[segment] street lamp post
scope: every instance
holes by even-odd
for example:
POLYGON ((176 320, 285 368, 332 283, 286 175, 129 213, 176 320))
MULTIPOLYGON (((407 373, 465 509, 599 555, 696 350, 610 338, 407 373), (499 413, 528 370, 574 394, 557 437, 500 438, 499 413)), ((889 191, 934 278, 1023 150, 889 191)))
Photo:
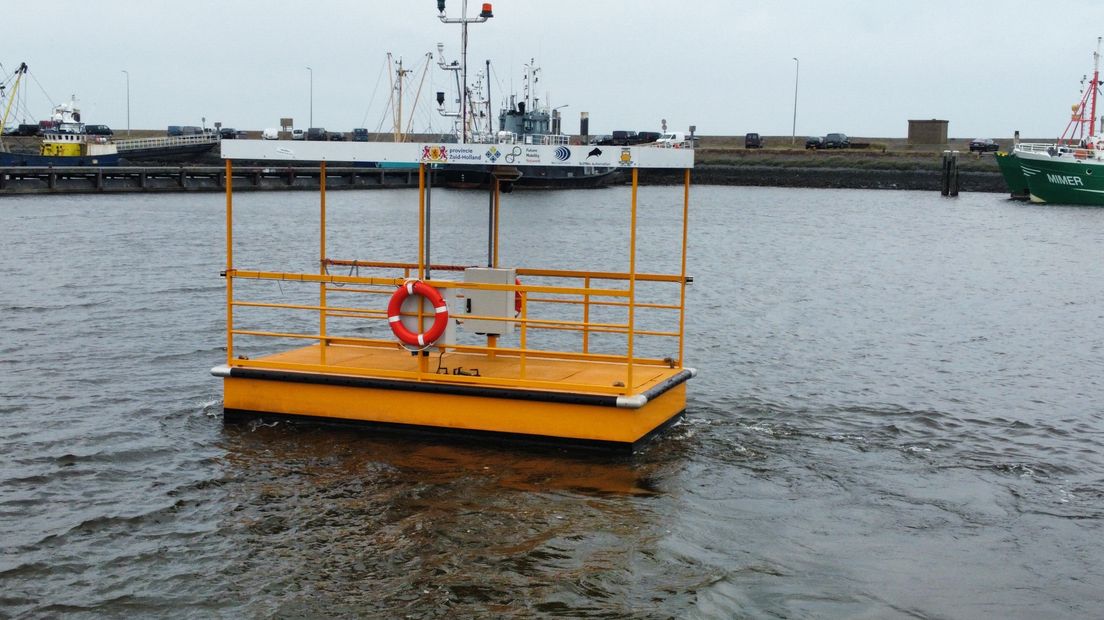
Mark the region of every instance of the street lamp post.
POLYGON ((800 65, 798 57, 793 57, 795 64, 795 82, 794 105, 793 119, 792 136, 792 145, 796 145, 796 126, 797 104, 798 89, 799 69, 800 65))
POLYGON ((310 104, 310 109, 308 127, 313 127, 313 70, 309 66, 305 68, 310 72, 310 86, 309 90, 310 104))
POLYGON ((122 70, 126 77, 126 99, 127 121, 127 133, 128 139, 131 135, 130 110, 129 82, 129 72, 126 70, 122 70))

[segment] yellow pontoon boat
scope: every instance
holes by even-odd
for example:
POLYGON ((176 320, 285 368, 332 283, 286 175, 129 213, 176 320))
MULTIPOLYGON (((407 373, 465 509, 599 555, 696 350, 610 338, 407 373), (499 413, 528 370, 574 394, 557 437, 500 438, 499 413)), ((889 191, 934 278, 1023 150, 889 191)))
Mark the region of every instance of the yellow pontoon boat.
MULTIPOLYGON (((562 146, 525 146, 525 154, 494 170, 508 176, 526 165, 621 166, 632 174, 631 200, 624 210, 628 263, 620 269, 591 271, 499 264, 500 180, 493 183, 488 201, 487 262, 476 266, 428 263, 430 174, 452 164, 498 166, 505 158, 493 144, 401 144, 235 140, 222 142, 226 165, 226 210, 227 361, 211 371, 224 381, 224 416, 269 415, 436 433, 487 436, 632 450, 678 419, 686 408, 686 381, 696 373, 683 363, 687 276, 686 255, 692 148, 562 146), (295 273, 234 264, 234 161, 320 162, 318 271, 295 273), (362 162, 415 164, 419 171, 419 231, 408 262, 364 261, 326 255, 326 162, 362 162), (637 272, 638 170, 642 168, 683 169, 682 209, 671 213, 672 224, 681 219, 681 255, 672 255, 673 274, 637 272), (235 294, 235 283, 247 279, 281 281, 281 286, 311 287, 311 303, 292 304, 243 299, 235 294), (310 331, 245 329, 248 312, 286 312, 312 316, 310 331), (376 323, 378 337, 365 337, 361 330, 338 331, 334 326, 347 321, 376 323), (640 356, 643 340, 662 342, 666 356, 640 356), (311 343, 271 353, 273 340, 311 343), (598 337, 616 338, 617 350, 595 346, 598 337), (267 354, 254 356, 246 347, 267 341, 267 354), (553 334, 555 346, 542 345, 536 334, 553 334), (642 286, 649 287, 648 299, 637 298, 642 286), (660 289, 664 297, 656 300, 651 290, 660 289)), ((571 200, 587 199, 588 193, 570 193, 571 200)))

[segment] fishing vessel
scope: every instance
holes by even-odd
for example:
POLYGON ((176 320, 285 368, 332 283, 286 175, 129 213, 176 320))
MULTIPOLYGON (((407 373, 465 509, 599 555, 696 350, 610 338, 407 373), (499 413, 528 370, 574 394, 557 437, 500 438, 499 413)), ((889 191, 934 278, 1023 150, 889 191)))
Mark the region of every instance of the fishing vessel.
MULTIPOLYGON (((468 133, 468 145, 493 145, 502 162, 508 165, 534 157, 533 146, 546 146, 563 147, 553 153, 565 158, 571 137, 562 133, 560 113, 531 95, 527 86, 520 102, 516 96, 511 96, 508 104, 499 111, 497 130, 468 133)), ((597 165, 589 161, 580 166, 532 166, 519 169, 510 186, 531 189, 575 189, 604 187, 621 181, 621 172, 617 167, 597 165)), ((453 187, 474 188, 487 188, 493 174, 486 167, 468 166, 438 173, 442 183, 453 187)), ((535 74, 535 66, 526 64, 526 85, 535 74)), ((591 146, 591 150, 605 148, 591 146)))
MULTIPOLYGON (((540 69, 532 58, 525 66, 522 95, 519 101, 517 95, 511 95, 508 105, 501 109, 498 118, 498 131, 488 140, 504 146, 510 156, 517 158, 526 156, 525 149, 532 145, 565 147, 570 144, 570 138, 562 132, 562 121, 558 108, 553 108, 534 94, 535 86, 539 78, 540 69)), ((515 185, 524 188, 554 189, 603 187, 621 179, 617 167, 588 164, 576 167, 546 166, 533 166, 523 170, 515 185)))
POLYGON ((1096 115, 1098 93, 1100 88, 1099 69, 1101 38, 1093 55, 1093 76, 1084 90, 1081 101, 1073 106, 1071 118, 1061 138, 1056 143, 1018 143, 1010 156, 996 159, 1012 192, 1022 190, 1022 184, 1026 183, 1030 200, 1037 203, 1070 204, 1104 206, 1104 140, 1097 136, 1096 115), (1013 161, 1017 163, 1023 179, 1004 169, 1013 161))
MULTIPOLYGON (((552 151, 566 161, 570 137, 562 132, 559 109, 567 106, 553 107, 536 95, 536 85, 539 80, 540 69, 532 58, 525 66, 521 97, 513 93, 497 115, 497 127, 492 122, 492 99, 490 91, 490 61, 470 89, 467 80, 467 24, 483 22, 493 16, 490 4, 484 4, 479 18, 449 19, 444 14, 444 2, 438 2, 442 22, 462 24, 461 57, 459 61, 448 62, 445 58, 443 44, 438 44, 438 65, 444 71, 453 73, 456 82, 458 110, 445 109, 445 92, 437 92, 438 111, 441 115, 455 119, 454 132, 460 144, 472 144, 475 151, 490 145, 502 161, 497 163, 508 165, 535 157, 532 147, 541 146, 558 147, 552 151)), ((515 179, 504 188, 508 191, 513 187, 536 189, 558 189, 603 187, 622 180, 618 167, 598 165, 593 159, 586 159, 580 166, 555 166, 541 165, 518 168, 515 179)), ((490 170, 470 165, 456 168, 440 175, 442 183, 455 187, 488 187, 492 177, 490 170)), ((462 10, 466 16, 466 0, 462 10)))
POLYGON ((1011 198, 1019 200, 1025 200, 1029 198, 1030 190, 1020 165, 1020 160, 1016 157, 1014 152, 1007 152, 1001 151, 994 154, 999 170, 1003 177, 1008 187, 1011 198))
MULTIPOLYGON (((115 141, 112 136, 89 131, 83 120, 74 94, 69 101, 54 106, 49 121, 41 124, 41 139, 35 151, 18 151, 10 149, 0 134, 0 166, 42 167, 83 166, 106 167, 135 162, 165 161, 187 157, 208 151, 218 143, 218 134, 206 134, 193 136, 145 138, 115 141)), ((23 62, 15 74, 0 126, 5 126, 21 82, 27 71, 27 65, 23 62)))
POLYGON ((1015 153, 1020 162, 1020 167, 1029 187, 1031 202, 1041 203, 1104 206, 1104 140, 1095 138, 1082 146, 1023 144, 1017 146, 1015 153))
POLYGON ((51 116, 52 126, 43 131, 39 153, 35 154, 12 152, 0 152, 0 165, 15 166, 113 166, 119 164, 120 158, 116 145, 106 136, 89 134, 85 130, 85 126, 80 120, 80 112, 74 100, 55 106, 51 116))
MULTIPOLYGON (((12 152, 0 137, 0 166, 78 166, 93 165, 110 166, 119 164, 119 156, 116 146, 105 136, 87 134, 74 96, 69 102, 54 106, 49 126, 43 131, 39 154, 12 152)), ((16 98, 20 84, 28 69, 26 63, 22 63, 16 71, 0 125, 5 128, 12 105, 16 98)))
MULTIPOLYGON (((632 451, 681 418, 686 407, 686 383, 697 371, 684 365, 687 277, 687 230, 693 150, 641 146, 610 148, 594 156, 587 147, 532 145, 529 157, 505 167, 494 144, 475 149, 447 143, 366 143, 235 140, 222 142, 221 153, 226 160, 226 360, 210 372, 222 379, 226 420, 261 417, 361 425, 380 430, 571 445, 632 451), (500 221, 514 211, 504 208, 499 172, 509 175, 532 166, 579 166, 588 161, 626 171, 633 183, 623 215, 624 228, 608 231, 610 243, 625 243, 626 264, 579 269, 528 264, 524 255, 503 260, 500 221), (234 213, 234 161, 321 162, 318 213, 317 271, 283 272, 262 264, 241 265, 235 260, 234 213), (405 261, 330 256, 327 250, 326 162, 359 161, 418 163, 417 230, 410 230, 405 261), (457 247, 457 243, 435 243, 452 231, 432 228, 430 170, 475 164, 492 171, 486 217, 486 260, 475 265, 430 255, 430 247, 457 247), (665 274, 639 271, 636 248, 648 242, 638 224, 638 171, 643 168, 683 169, 682 208, 664 212, 668 225, 646 227, 650 234, 679 235, 681 250, 668 258, 672 267, 665 274), (286 299, 271 299, 270 283, 278 282, 286 299)), ((391 239, 377 239, 380 254, 394 247, 391 239)), ((283 231, 288 238, 303 231, 283 231)))

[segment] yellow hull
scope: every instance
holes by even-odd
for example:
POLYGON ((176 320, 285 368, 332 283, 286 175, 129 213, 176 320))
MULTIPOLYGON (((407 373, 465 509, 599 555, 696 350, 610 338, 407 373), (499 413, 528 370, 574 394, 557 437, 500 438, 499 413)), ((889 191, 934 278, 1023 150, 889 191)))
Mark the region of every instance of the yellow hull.
POLYGON ((82 150, 82 145, 79 143, 43 143, 40 150, 42 156, 66 157, 79 157, 83 155, 82 150))
MULTIPOLYGON (((685 381, 695 374, 690 370, 667 369, 637 387, 640 391, 628 397, 575 391, 545 390, 499 385, 457 385, 429 380, 419 381, 346 373, 290 371, 267 368, 218 367, 212 372, 224 378, 224 410, 229 417, 244 414, 274 414, 337 422, 351 422, 383 427, 401 427, 437 433, 490 434, 531 441, 565 443, 620 449, 634 449, 677 418, 686 409, 685 381)), ((609 365, 572 362, 579 372, 596 372, 609 365)), ((298 352, 318 351, 314 346, 298 352)), ((403 351, 398 358, 412 359, 403 351)))

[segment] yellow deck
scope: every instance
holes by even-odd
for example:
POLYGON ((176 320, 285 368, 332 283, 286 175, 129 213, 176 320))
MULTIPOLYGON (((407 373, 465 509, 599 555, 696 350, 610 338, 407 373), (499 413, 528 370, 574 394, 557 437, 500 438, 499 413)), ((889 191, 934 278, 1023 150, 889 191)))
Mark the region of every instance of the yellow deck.
MULTIPOLYGON (((454 352, 446 352, 441 359, 442 366, 450 370, 459 367, 465 370, 478 369, 482 377, 487 380, 504 379, 586 384, 614 387, 616 383, 623 383, 626 376, 626 364, 603 362, 536 358, 528 355, 523 366, 516 354, 497 354, 492 358, 485 354, 454 352)), ((328 366, 327 372, 342 374, 342 369, 356 369, 357 373, 377 371, 417 372, 419 367, 418 357, 397 347, 373 347, 330 345, 325 347, 313 345, 258 358, 263 361, 284 364, 328 366)), ((678 373, 677 369, 637 364, 634 368, 634 385, 630 393, 642 393, 652 386, 678 373)), ((438 353, 427 356, 428 373, 435 373, 438 364, 438 353)))
MULTIPOLYGON (((655 395, 640 407, 613 405, 626 377, 626 364, 583 360, 543 359, 507 354, 448 352, 439 361, 449 374, 447 381, 437 381, 438 353, 425 357, 425 373, 396 379, 396 373, 419 373, 419 357, 397 347, 325 346, 313 345, 259 358, 250 368, 236 368, 224 380, 224 405, 227 410, 271 413, 393 425, 477 431, 590 442, 635 445, 685 409, 685 386, 683 382, 655 395), (469 384, 457 386, 456 379, 467 376, 451 374, 458 367, 468 372, 479 370, 479 377, 469 379, 469 384), (545 382, 576 386, 572 389, 535 389, 531 386, 545 382), (591 390, 578 388, 582 385, 596 386, 591 390)), ((633 385, 626 396, 640 396, 679 376, 685 370, 638 364, 633 367, 633 385)))

